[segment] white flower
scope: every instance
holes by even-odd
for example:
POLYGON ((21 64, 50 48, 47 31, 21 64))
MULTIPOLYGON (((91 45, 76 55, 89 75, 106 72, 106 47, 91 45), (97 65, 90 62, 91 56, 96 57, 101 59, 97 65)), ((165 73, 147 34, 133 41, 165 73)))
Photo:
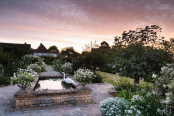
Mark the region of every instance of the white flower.
POLYGON ((126 111, 130 114, 131 112, 132 114, 132 110, 131 110, 126 111))
POLYGON ((153 78, 155 79, 158 75, 153 74, 152 77, 153 78))

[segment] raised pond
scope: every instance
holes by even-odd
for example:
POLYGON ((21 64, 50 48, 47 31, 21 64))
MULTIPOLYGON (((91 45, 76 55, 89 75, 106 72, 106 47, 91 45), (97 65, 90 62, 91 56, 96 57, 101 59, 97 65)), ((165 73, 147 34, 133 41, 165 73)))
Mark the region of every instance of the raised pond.
POLYGON ((68 89, 73 89, 76 87, 71 84, 66 83, 62 78, 41 78, 43 79, 39 79, 35 87, 34 91, 40 91, 49 90, 53 90, 68 89))
MULTIPOLYGON (((21 93, 19 92, 15 93, 14 97, 16 98, 16 108, 19 109, 28 108, 41 107, 45 107, 49 106, 53 107, 57 105, 74 105, 86 103, 91 103, 92 99, 91 98, 91 94, 92 90, 90 88, 86 87, 85 87, 80 83, 78 81, 74 81, 76 82, 76 88, 75 88, 71 85, 64 82, 63 77, 54 77, 47 76, 49 77, 39 77, 35 83, 35 86, 32 88, 26 93, 21 93)), ((70 77, 68 78, 72 78, 72 79, 74 78, 70 77)))

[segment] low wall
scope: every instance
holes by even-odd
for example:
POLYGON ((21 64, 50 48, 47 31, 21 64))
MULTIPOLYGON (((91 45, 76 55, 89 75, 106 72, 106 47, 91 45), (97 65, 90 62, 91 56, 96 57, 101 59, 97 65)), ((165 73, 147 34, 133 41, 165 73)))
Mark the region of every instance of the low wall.
POLYGON ((52 106, 54 107, 56 105, 66 105, 68 104, 75 105, 79 103, 91 103, 91 94, 92 90, 90 88, 86 87, 79 87, 79 88, 67 90, 57 90, 39 91, 32 91, 27 93, 23 93, 17 92, 14 96, 16 99, 16 109, 28 108, 39 107, 52 106))

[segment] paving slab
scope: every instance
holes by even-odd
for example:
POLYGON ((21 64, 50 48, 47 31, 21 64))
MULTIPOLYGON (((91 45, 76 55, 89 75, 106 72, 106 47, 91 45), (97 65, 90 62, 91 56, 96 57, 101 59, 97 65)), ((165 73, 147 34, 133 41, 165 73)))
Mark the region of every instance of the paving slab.
MULTIPOLYGON (((91 84, 85 85, 88 87, 92 89, 93 90, 91 94, 92 99, 95 101, 95 104, 82 105, 78 106, 69 106, 54 108, 50 109, 38 110, 20 111, 9 112, 10 107, 15 103, 14 95, 18 90, 19 92, 19 87, 17 87, 17 85, 12 86, 12 85, 7 86, 3 87, 0 87, 0 116, 102 116, 99 108, 100 102, 109 97, 113 97, 109 94, 109 90, 113 87, 111 84, 105 83, 93 83, 95 84, 91 84)), ((52 67, 48 66, 46 67, 47 71, 47 72, 40 73, 41 76, 47 76, 51 75, 54 76, 58 76, 56 75, 62 76, 61 73, 53 70, 52 67)))

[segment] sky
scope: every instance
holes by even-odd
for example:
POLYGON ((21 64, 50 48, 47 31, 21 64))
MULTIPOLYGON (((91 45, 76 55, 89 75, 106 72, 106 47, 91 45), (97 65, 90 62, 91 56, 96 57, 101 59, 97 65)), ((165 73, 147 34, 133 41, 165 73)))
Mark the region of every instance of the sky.
POLYGON ((99 45, 103 41, 108 42, 110 46, 113 45, 115 35, 120 37, 123 31, 136 30, 136 28, 145 28, 145 26, 156 25, 163 29, 161 35, 165 37, 166 40, 168 40, 174 36, 174 0, 0 0, 0 42, 15 43, 24 43, 31 44, 31 48, 35 49, 42 43, 48 48, 53 45, 57 46, 59 50, 66 47, 73 47, 77 52, 81 52, 83 47, 87 44, 89 44, 92 40, 93 44, 96 40, 99 45))

